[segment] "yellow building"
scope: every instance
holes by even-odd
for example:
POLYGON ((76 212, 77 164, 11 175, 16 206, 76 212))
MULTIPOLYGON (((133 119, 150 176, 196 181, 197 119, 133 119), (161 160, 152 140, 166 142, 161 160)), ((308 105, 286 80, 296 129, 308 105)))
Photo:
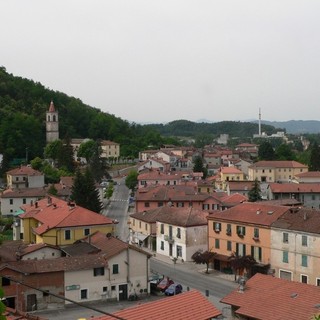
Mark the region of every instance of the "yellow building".
POLYGON ((256 179, 261 182, 267 182, 265 183, 276 182, 290 182, 296 175, 301 173, 308 172, 308 166, 295 161, 258 161, 248 168, 248 180, 254 181, 256 179))
POLYGON ((220 177, 216 182, 216 186, 221 189, 225 191, 227 187, 227 183, 230 181, 243 181, 245 177, 244 178, 244 173, 240 170, 234 167, 221 167, 220 172, 220 177))
POLYGON ((56 245, 60 246, 72 244, 76 241, 81 239, 97 231, 107 234, 114 234, 115 223, 110 219, 102 215, 55 197, 50 196, 46 198, 27 205, 23 207, 24 213, 20 215, 18 220, 14 223, 15 234, 20 235, 20 239, 27 243, 46 243, 52 245, 56 245))

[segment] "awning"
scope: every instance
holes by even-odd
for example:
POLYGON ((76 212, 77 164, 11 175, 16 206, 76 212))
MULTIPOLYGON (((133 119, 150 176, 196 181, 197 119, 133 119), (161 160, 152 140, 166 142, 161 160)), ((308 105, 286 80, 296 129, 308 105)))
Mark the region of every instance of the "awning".
POLYGON ((135 234, 134 236, 137 240, 142 241, 143 241, 150 235, 139 234, 135 234))
POLYGON ((214 257, 214 259, 221 261, 228 262, 230 260, 230 256, 225 255, 221 254, 216 254, 214 257))

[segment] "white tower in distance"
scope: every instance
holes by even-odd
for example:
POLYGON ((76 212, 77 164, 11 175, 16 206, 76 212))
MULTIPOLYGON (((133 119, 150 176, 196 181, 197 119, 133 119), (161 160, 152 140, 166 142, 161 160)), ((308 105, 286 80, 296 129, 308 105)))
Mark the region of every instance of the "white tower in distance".
POLYGON ((46 142, 49 143, 51 142, 59 139, 59 122, 58 113, 55 109, 55 107, 53 101, 51 101, 49 108, 49 109, 46 113, 46 142))
POLYGON ((259 108, 259 135, 261 138, 261 108, 259 108))

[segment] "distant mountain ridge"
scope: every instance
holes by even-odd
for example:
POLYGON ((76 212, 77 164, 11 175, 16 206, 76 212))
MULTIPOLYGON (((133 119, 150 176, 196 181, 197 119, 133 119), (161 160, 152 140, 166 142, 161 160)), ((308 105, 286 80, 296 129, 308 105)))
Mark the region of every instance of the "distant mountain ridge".
MULTIPOLYGON (((320 121, 316 120, 300 120, 278 121, 270 121, 262 120, 261 123, 264 124, 272 126, 276 128, 280 128, 285 129, 287 133, 292 134, 304 134, 308 133, 313 134, 320 133, 320 121)), ((200 119, 196 121, 198 122, 196 123, 215 123, 215 121, 213 121, 205 119, 200 119)), ((258 120, 248 120, 244 121, 240 121, 245 122, 258 123, 258 120)))
MULTIPOLYGON (((286 132, 292 134, 300 134, 311 133, 315 134, 316 133, 320 133, 320 121, 316 120, 293 120, 281 122, 275 121, 266 121, 262 120, 261 123, 273 126, 277 128, 282 128, 286 129, 286 132)), ((259 121, 255 121, 256 123, 259 121)))

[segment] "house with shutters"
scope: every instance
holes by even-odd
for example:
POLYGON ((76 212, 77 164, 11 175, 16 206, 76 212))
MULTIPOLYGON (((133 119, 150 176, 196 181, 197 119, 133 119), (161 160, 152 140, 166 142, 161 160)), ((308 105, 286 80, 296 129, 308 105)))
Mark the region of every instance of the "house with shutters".
POLYGON ((289 210, 276 221, 272 223, 271 230, 271 248, 272 252, 270 262, 277 277, 298 282, 307 283, 313 285, 320 286, 320 211, 308 208, 294 207, 289 210))
POLYGON ((208 212, 198 210, 191 207, 187 208, 176 208, 162 207, 156 217, 156 232, 157 236, 156 245, 156 251, 157 253, 183 261, 191 261, 191 257, 197 250, 206 250, 207 246, 207 220, 208 212))
POLYGON ((239 256, 251 255, 255 259, 257 263, 254 267, 255 272, 259 271, 265 273, 270 269, 271 257, 271 229, 272 223, 276 221, 284 214, 290 210, 290 207, 270 205, 261 203, 250 202, 246 202, 223 211, 214 212, 208 216, 208 249, 213 252, 217 253, 214 262, 214 269, 221 271, 227 270, 230 267, 229 262, 229 257, 234 253, 239 256))
POLYGON ((97 231, 113 234, 115 229, 115 223, 109 218, 79 206, 74 203, 68 202, 52 196, 49 196, 28 205, 22 206, 23 213, 17 217, 13 227, 15 236, 14 240, 22 240, 27 243, 45 243, 58 246, 69 245, 86 236, 97 231))

